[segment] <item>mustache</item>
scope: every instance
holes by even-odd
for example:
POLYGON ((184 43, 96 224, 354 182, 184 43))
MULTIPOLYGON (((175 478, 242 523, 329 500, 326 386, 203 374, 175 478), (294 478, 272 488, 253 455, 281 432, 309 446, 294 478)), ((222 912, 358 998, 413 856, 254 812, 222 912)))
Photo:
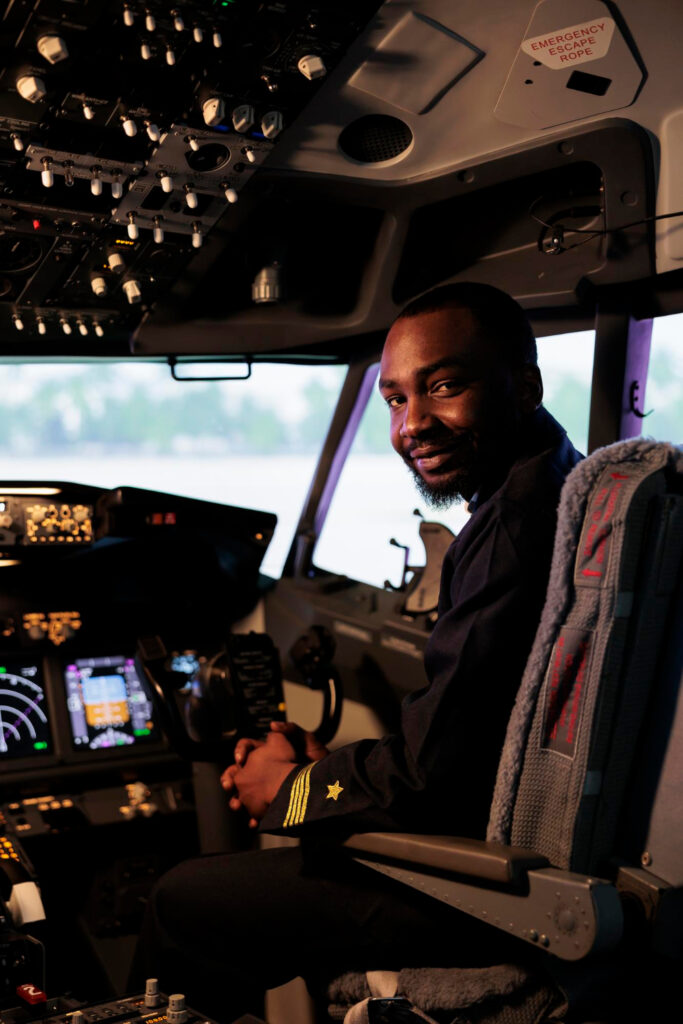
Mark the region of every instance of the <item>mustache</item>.
POLYGON ((446 434, 432 435, 425 435, 404 446, 402 452, 405 458, 415 458, 415 453, 434 452, 446 450, 456 453, 460 451, 472 451, 477 448, 473 432, 467 429, 463 429, 446 434))

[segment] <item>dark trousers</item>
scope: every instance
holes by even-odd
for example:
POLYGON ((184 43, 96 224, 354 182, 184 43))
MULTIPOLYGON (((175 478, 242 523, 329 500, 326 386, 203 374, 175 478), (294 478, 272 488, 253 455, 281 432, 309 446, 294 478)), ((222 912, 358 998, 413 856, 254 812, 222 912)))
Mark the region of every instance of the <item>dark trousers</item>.
POLYGON ((352 862, 344 852, 323 847, 287 848, 208 856, 181 863, 159 881, 149 902, 131 978, 131 987, 140 990, 146 976, 158 976, 163 992, 185 992, 189 1005, 226 1023, 245 1012, 262 1013, 263 992, 302 974, 316 998, 321 998, 327 981, 349 970, 399 970, 403 967, 484 965, 510 959, 495 931, 429 897, 352 862))

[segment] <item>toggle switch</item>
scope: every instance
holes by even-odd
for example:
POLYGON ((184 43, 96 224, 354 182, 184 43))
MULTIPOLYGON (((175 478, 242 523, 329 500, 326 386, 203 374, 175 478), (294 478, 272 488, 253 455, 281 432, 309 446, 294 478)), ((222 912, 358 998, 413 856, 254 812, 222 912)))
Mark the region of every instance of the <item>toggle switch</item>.
POLYGON ((138 131, 136 122, 129 116, 125 116, 127 117, 122 118, 122 126, 125 134, 129 137, 135 137, 138 131))
POLYGON ((154 123, 146 121, 145 123, 146 129, 147 134, 151 141, 156 142, 160 140, 161 136, 161 132, 159 127, 154 123))
POLYGON ((54 174, 52 170, 52 157, 46 156, 41 159, 41 164, 43 168, 41 172, 41 181, 44 187, 49 188, 54 184, 54 174))
POLYGON ((250 104, 241 104, 232 111, 232 123, 236 131, 241 132, 247 132, 252 126, 255 119, 255 114, 254 107, 250 104))
POLYGON ((83 336, 87 336, 89 332, 88 333, 88 328, 85 322, 80 318, 77 322, 78 332, 83 336))
POLYGON ((44 335, 47 333, 47 329, 44 319, 38 316, 37 321, 37 329, 39 335, 44 335))
POLYGON ((252 146, 245 146, 241 151, 244 156, 248 162, 252 164, 256 162, 256 154, 252 146))
POLYGON ((128 220, 127 231, 128 237, 132 240, 136 240, 139 236, 139 230, 135 219, 135 215, 132 211, 128 213, 128 220))
POLYGON ((12 318, 14 326, 17 331, 23 331, 24 327, 23 321, 20 315, 16 314, 12 318))
POLYGON ((23 140, 21 136, 17 133, 12 133, 10 137, 12 141, 15 151, 19 152, 23 152, 25 145, 23 140))
POLYGON ((165 193, 172 193, 174 184, 172 177, 168 171, 160 171, 156 173, 159 179, 162 190, 165 193))
POLYGON ((98 297, 102 297, 106 295, 108 291, 107 284, 105 278, 100 275, 98 275, 91 278, 91 288, 94 294, 98 297))
POLYGON ((114 170, 111 183, 111 193, 113 198, 117 199, 121 199, 123 195, 123 184, 120 179, 120 172, 114 170))
POLYGON ((204 121, 207 126, 212 127, 221 123, 225 116, 225 104, 223 99, 219 97, 211 97, 202 103, 202 113, 204 121))
POLYGON ((214 30, 212 34, 212 43, 213 47, 218 49, 222 47, 223 43, 221 34, 218 30, 214 30))
POLYGON ((225 197, 228 202, 232 204, 236 203, 239 198, 237 191, 232 187, 231 187, 227 181, 221 181, 220 186, 224 191, 225 197))
POLYGON ((69 54, 67 46, 63 38, 57 35, 51 34, 46 34, 39 37, 37 43, 37 49, 41 56, 51 64, 55 64, 63 60, 68 58, 69 54))
POLYGON ((73 187, 75 183, 75 178, 73 170, 73 161, 67 160, 63 162, 64 174, 64 182, 67 187, 73 187))
POLYGON ((189 146, 191 150, 195 152, 199 151, 200 147, 197 138, 193 135, 188 135, 185 140, 189 146))
POLYGON ((91 193, 95 196, 101 196, 103 188, 101 177, 101 169, 98 165, 91 167, 91 173, 92 175, 90 185, 91 193))
POLYGON ((180 13, 176 11, 172 11, 174 29, 178 32, 182 32, 185 28, 184 21, 180 13))
POLYGON ((134 279, 129 279, 131 280, 124 281, 122 287, 129 304, 136 304, 140 302, 142 297, 140 286, 138 281, 134 279))
POLYGON ((148 32, 154 32, 156 29, 156 20, 153 14, 147 9, 145 17, 145 27, 148 32))
POLYGON ((198 205, 198 198, 193 183, 186 183, 184 186, 185 198, 188 208, 192 209, 196 209, 198 205))
POLYGON ((204 33, 202 28, 198 25, 193 25, 193 38, 194 42, 198 43, 202 43, 204 38, 204 33))
POLYGON ((45 97, 47 93, 45 82, 41 77, 34 75, 25 75, 18 78, 16 84, 17 91, 21 97, 29 102, 34 103, 42 101, 45 97))
POLYGON ((192 227, 192 245, 194 248, 198 248, 202 246, 203 238, 202 225, 198 222, 193 222, 192 227))
POLYGON ((146 61, 150 60, 152 55, 151 47, 148 42, 143 42, 140 47, 140 54, 142 59, 146 61))
POLYGON ((134 25, 135 16, 133 10, 127 5, 129 4, 124 4, 123 15, 123 22, 125 26, 130 27, 134 25))
POLYGON ((168 66, 174 66, 176 62, 175 51, 169 46, 166 50, 165 58, 168 66))
POLYGON ((95 111, 91 104, 85 101, 82 105, 82 109, 83 115, 86 120, 90 120, 94 119, 95 115, 95 111))
POLYGON ((160 244, 164 242, 164 231, 161 222, 163 218, 159 214, 153 217, 153 239, 155 243, 160 244))
POLYGON ((273 110, 266 113, 261 122, 261 128, 264 136, 268 139, 275 139, 280 133, 284 126, 283 116, 281 112, 273 110))
POLYGON ((72 327, 70 323, 64 318, 60 318, 60 323, 62 330, 65 335, 72 335, 72 327))
POLYGON ((94 331, 97 337, 104 337, 104 331, 101 325, 98 321, 94 321, 93 324, 94 331))

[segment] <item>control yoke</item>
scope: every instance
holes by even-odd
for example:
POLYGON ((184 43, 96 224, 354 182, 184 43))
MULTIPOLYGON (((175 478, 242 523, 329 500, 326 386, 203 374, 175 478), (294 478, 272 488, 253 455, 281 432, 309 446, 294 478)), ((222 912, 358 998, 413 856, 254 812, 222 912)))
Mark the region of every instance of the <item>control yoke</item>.
MULTIPOLYGON (((174 671, 171 657, 160 636, 144 637, 138 641, 136 663, 139 673, 148 681, 159 724, 177 753, 188 760, 227 764, 232 760, 236 739, 245 736, 259 738, 266 735, 272 720, 285 720, 286 710, 278 652, 268 634, 231 634, 224 649, 210 657, 201 659, 200 667, 188 687, 186 674, 174 671)), ((292 646, 291 657, 306 686, 323 692, 323 707, 320 724, 314 731, 319 743, 326 744, 335 736, 341 716, 343 697, 340 675, 332 663, 334 639, 323 627, 315 625, 292 646)))

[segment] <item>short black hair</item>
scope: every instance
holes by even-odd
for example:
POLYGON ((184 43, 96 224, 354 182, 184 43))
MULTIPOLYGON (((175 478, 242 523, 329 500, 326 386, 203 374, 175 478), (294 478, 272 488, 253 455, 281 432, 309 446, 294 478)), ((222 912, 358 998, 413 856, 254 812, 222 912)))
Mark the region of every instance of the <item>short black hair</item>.
POLYGON ((450 307, 468 309, 472 313, 484 336, 498 344, 502 354, 507 358, 512 366, 530 364, 537 365, 537 349, 535 335, 525 312, 512 296, 495 287, 477 282, 458 282, 440 286, 421 295, 405 306, 396 319, 409 318, 450 307))

